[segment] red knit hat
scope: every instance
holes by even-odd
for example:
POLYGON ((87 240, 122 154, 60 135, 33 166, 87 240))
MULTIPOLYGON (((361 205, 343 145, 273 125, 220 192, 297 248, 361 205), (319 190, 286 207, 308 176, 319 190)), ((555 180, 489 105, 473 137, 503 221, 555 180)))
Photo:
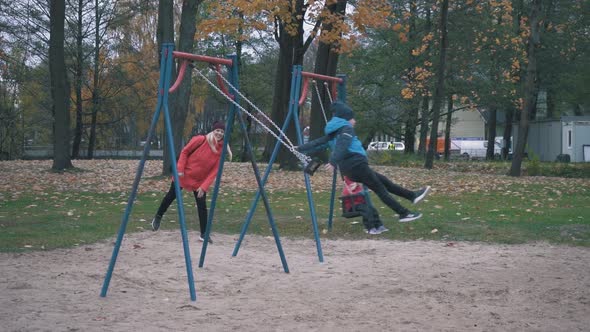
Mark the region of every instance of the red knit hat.
POLYGON ((213 123, 212 130, 220 129, 225 131, 225 123, 221 121, 217 121, 213 123))

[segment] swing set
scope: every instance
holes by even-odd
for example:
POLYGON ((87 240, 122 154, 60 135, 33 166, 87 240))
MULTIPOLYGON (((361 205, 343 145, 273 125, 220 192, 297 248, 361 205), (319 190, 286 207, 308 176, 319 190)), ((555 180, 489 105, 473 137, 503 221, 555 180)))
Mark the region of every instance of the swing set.
MULTIPOLYGON (((311 190, 310 177, 319 166, 319 162, 313 160, 308 156, 297 151, 295 146, 284 133, 292 120, 297 131, 297 145, 302 144, 302 137, 298 119, 298 108, 305 101, 310 79, 321 80, 332 83, 330 101, 337 95, 340 101, 345 101, 346 95, 345 87, 346 77, 342 75, 335 77, 303 72, 300 65, 293 66, 289 110, 281 129, 262 111, 239 91, 237 57, 231 54, 226 59, 173 51, 174 43, 164 43, 161 52, 160 75, 156 108, 149 130, 147 140, 151 141, 161 113, 163 113, 169 147, 169 158, 174 161, 176 155, 173 142, 172 129, 168 104, 169 93, 175 92, 182 82, 189 66, 206 82, 230 102, 225 136, 230 138, 236 113, 240 111, 249 116, 277 140, 267 167, 262 177, 260 173, 245 124, 242 116, 237 116, 258 187, 257 191, 242 227, 239 238, 231 255, 236 257, 260 199, 262 199, 269 224, 273 234, 284 272, 289 273, 288 265, 282 248, 280 238, 266 192, 264 188, 281 145, 285 146, 300 162, 304 169, 303 175, 305 180, 308 202, 318 257, 321 264, 324 260, 319 235, 316 213, 311 190), (209 64, 217 79, 217 85, 198 69, 191 65, 195 62, 203 62, 209 64), (265 119, 272 129, 240 105, 241 98, 245 101, 265 119), (181 60, 179 73, 175 82, 171 86, 171 80, 174 58, 181 60), (221 72, 222 65, 227 68, 227 79, 221 72)), ((106 296, 120 248, 136 196, 139 184, 151 146, 146 143, 135 177, 100 294, 101 298, 106 296)), ((175 189, 178 213, 191 301, 196 301, 196 296, 182 196, 176 163, 171 163, 175 189)), ((224 140, 218 171, 211 200, 211 204, 198 267, 203 267, 210 236, 229 140, 224 140)), ((331 230, 333 212, 336 171, 335 169, 328 225, 331 230)), ((320 102, 325 120, 327 120, 320 97, 320 102)), ((319 91, 316 84, 316 89, 319 98, 319 91)))

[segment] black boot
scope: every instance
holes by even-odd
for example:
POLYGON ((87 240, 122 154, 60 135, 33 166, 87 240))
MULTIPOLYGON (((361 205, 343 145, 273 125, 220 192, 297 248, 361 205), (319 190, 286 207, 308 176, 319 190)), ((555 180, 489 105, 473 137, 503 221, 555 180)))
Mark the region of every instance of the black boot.
POLYGON ((156 214, 153 219, 151 223, 152 229, 153 231, 157 231, 160 227, 160 223, 161 223, 162 216, 156 214))

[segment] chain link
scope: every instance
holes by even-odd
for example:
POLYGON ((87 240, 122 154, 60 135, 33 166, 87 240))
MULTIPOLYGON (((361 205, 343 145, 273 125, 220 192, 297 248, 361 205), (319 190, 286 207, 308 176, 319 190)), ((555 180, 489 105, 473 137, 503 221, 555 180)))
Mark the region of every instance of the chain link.
MULTIPOLYGON (((318 85, 316 80, 313 80, 314 85, 316 93, 322 112, 325 122, 326 123, 328 122, 322 99, 319 90, 318 85)), ((331 95, 330 98, 331 100, 331 95)))
MULTIPOLYGON (((249 116, 282 144, 289 149, 289 151, 295 155, 303 165, 305 168, 312 158, 296 150, 295 147, 282 131, 278 129, 281 135, 284 136, 288 143, 282 140, 280 136, 276 134, 261 121, 239 104, 233 99, 222 91, 219 87, 208 79, 201 71, 196 68, 194 68, 198 75, 202 78, 212 87, 228 100, 229 102, 233 103, 236 107, 249 116)), ((230 83, 217 70, 213 70, 218 75, 239 95, 266 118, 269 122, 277 128, 276 124, 269 119, 259 108, 254 105, 230 83)))
POLYGON ((333 102, 332 94, 328 83, 328 82, 324 82, 324 86, 326 90, 327 92, 328 90, 328 95, 331 105, 333 102))
POLYGON ((275 123, 261 110, 252 102, 230 83, 217 69, 211 68, 225 83, 229 86, 245 101, 257 111, 261 114, 263 118, 267 121, 279 132, 281 136, 283 136, 290 146, 293 146, 292 142, 289 139, 275 123))

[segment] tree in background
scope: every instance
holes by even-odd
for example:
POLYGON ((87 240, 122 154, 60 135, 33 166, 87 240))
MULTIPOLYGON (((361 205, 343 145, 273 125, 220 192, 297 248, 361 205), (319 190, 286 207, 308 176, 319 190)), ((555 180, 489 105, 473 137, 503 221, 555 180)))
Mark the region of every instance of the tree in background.
POLYGON ((509 173, 510 176, 521 176, 521 166, 524 155, 528 133, 529 123, 529 114, 531 114, 536 103, 537 94, 536 92, 537 64, 537 49, 541 42, 541 26, 543 18, 542 4, 542 0, 533 0, 530 14, 528 17, 529 26, 527 44, 527 61, 526 74, 524 82, 524 102, 521 110, 518 134, 514 151, 514 155, 509 173))
POLYGON ((448 0, 442 0, 440 16, 440 24, 439 29, 440 33, 439 48, 439 60, 436 75, 436 83, 433 98, 433 109, 432 124, 430 136, 429 148, 426 155, 425 168, 432 169, 433 165, 434 155, 436 152, 436 147, 438 135, 438 127, 440 115, 440 111, 445 93, 445 75, 446 57, 447 45, 448 47, 447 36, 448 0))
POLYGON ((59 171, 73 167, 70 156, 70 133, 69 94, 69 87, 65 62, 64 42, 65 0, 50 0, 50 31, 49 54, 49 61, 51 84, 51 92, 53 103, 52 107, 54 118, 53 130, 54 154, 52 169, 59 171))
MULTIPOLYGON (((272 1, 254 1, 232 0, 217 3, 211 7, 211 18, 203 22, 199 29, 206 33, 214 31, 235 35, 244 26, 252 27, 261 33, 274 37, 279 46, 279 55, 274 80, 273 104, 271 117, 274 122, 281 126, 288 111, 288 105, 291 86, 291 70, 293 65, 302 65, 305 53, 316 36, 330 44, 334 43, 334 35, 339 37, 339 52, 349 51, 356 43, 356 37, 353 32, 355 27, 359 32, 363 25, 383 24, 388 15, 388 5, 383 1, 377 0, 358 2, 355 8, 343 21, 337 12, 331 12, 328 7, 343 0, 322 2, 297 0, 293 1, 278 0, 272 1), (321 33, 322 22, 329 22, 332 29, 330 33, 321 33), (313 28, 308 37, 304 38, 304 23, 309 23, 313 28), (241 19, 234 15, 236 9, 243 15, 241 19)), ((286 148, 282 147, 279 153, 278 160, 282 168, 295 168, 297 164, 294 157, 286 148)), ((268 159, 274 146, 273 140, 268 140, 264 154, 268 159)), ((296 134, 294 126, 290 126, 287 131, 287 135, 291 141, 295 141, 296 134)), ((248 38, 247 35, 240 38, 248 38)))
MULTIPOLYGON (((170 95, 169 109, 171 114, 173 141, 176 154, 179 155, 184 143, 184 135, 187 116, 189 112, 189 102, 191 97, 192 85, 192 75, 185 75, 183 81, 175 93, 170 95)), ((194 38, 196 30, 197 20, 197 12, 202 0, 184 0, 182 6, 179 31, 178 44, 178 51, 189 53, 194 53, 194 38)), ((165 11, 159 15, 159 25, 161 33, 159 40, 160 50, 162 42, 174 42, 174 31, 170 30, 173 20, 172 1, 164 0, 160 0, 160 9, 165 11)), ((164 161, 162 170, 163 174, 170 174, 170 162, 176 162, 169 159, 169 148, 168 144, 164 144, 164 161)), ((177 66, 171 80, 174 82, 178 74, 178 67, 177 66)))

